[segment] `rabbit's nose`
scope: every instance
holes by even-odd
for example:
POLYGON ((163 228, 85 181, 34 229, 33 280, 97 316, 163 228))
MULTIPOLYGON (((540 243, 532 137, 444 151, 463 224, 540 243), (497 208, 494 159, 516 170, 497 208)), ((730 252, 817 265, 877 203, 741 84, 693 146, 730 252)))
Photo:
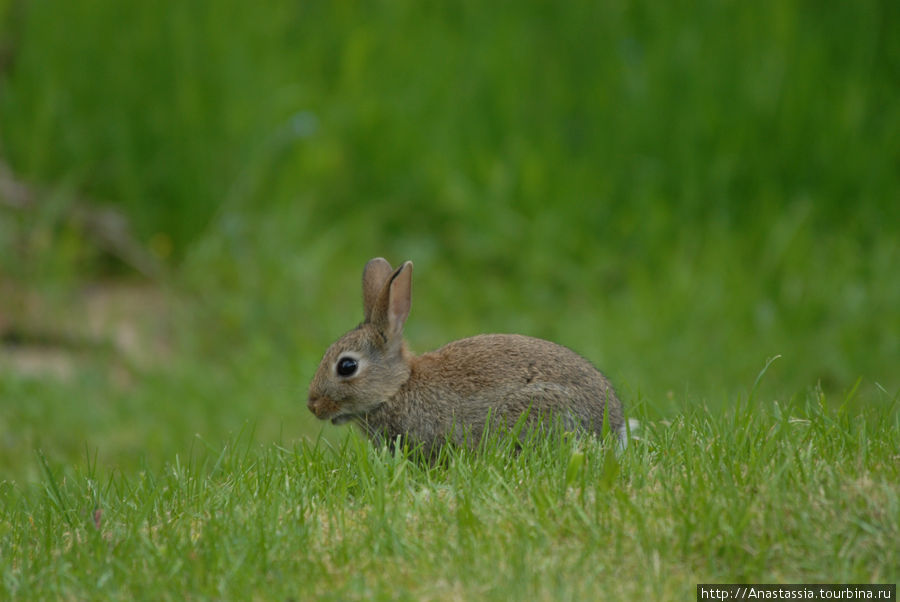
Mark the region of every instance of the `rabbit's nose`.
POLYGON ((311 394, 310 393, 308 401, 308 408, 317 418, 324 419, 335 413, 339 410, 337 403, 327 397, 311 394))
POLYGON ((306 403, 306 407, 309 408, 309 411, 316 415, 316 418, 325 418, 329 412, 335 409, 331 407, 335 404, 326 397, 309 393, 309 399, 306 403))

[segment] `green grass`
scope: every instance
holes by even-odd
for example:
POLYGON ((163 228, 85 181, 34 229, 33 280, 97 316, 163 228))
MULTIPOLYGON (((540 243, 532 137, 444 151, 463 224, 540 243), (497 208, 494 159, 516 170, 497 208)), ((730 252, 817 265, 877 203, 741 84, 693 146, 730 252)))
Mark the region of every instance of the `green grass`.
POLYGON ((591 440, 543 440, 515 455, 498 439, 478 453, 454 451, 436 466, 424 465, 351 436, 332 446, 324 440, 258 445, 240 436, 220 449, 197 440, 191 454, 176 457, 162 470, 108 471, 89 449, 85 460, 65 467, 40 459, 46 471, 39 488, 2 483, 2 586, 5 598, 179 598, 278 599, 587 599, 600 595, 613 599, 692 599, 696 582, 892 582, 900 575, 900 462, 900 427, 895 406, 859 413, 829 409, 820 392, 813 392, 784 404, 742 400, 724 414, 691 408, 671 422, 645 422, 641 437, 619 456, 591 440))

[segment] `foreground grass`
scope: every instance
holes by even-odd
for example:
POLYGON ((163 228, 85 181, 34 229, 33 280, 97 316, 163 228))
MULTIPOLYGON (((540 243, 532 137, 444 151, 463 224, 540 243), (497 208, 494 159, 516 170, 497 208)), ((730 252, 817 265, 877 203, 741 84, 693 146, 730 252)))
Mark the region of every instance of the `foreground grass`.
POLYGON ((55 466, 39 456, 45 475, 40 485, 22 487, 5 481, 0 484, 1 597, 82 599, 99 597, 272 599, 307 598, 358 599, 579 599, 645 597, 692 600, 697 581, 758 581, 886 582, 900 577, 900 420, 894 402, 859 413, 829 406, 820 392, 786 404, 743 402, 722 413, 698 408, 669 423, 645 421, 642 437, 619 456, 592 442, 546 441, 515 455, 499 440, 478 453, 452 453, 436 467, 425 466, 350 436, 339 445, 301 441, 290 446, 245 444, 242 437, 221 449, 199 445, 189 457, 178 457, 162 471, 107 472, 94 457, 74 467, 55 466))

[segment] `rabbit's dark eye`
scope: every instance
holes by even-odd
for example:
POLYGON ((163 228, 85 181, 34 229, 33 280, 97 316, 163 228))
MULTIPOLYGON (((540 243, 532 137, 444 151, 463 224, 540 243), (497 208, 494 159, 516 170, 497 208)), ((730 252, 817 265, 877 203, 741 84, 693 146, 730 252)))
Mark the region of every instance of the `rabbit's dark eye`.
POLYGON ((338 362, 336 369, 338 374, 341 376, 351 376, 358 370, 358 361, 350 357, 341 357, 338 362))

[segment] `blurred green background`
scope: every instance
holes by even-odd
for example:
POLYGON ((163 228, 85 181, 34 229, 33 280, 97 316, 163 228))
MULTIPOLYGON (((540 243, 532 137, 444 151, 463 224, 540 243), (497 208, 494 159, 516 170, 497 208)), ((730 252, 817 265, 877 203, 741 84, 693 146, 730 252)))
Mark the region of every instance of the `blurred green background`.
POLYGON ((159 464, 200 444, 214 448, 241 431, 262 442, 317 435, 322 427, 305 410, 306 387, 326 346, 361 319, 359 280, 363 263, 372 256, 415 261, 414 300, 406 335, 418 352, 483 331, 515 331, 556 340, 583 353, 612 378, 630 408, 648 418, 665 418, 692 405, 723 406, 745 398, 768 357, 781 355, 762 380, 759 398, 782 400, 819 385, 834 402, 892 404, 900 384, 900 4, 894 0, 852 2, 766 1, 424 2, 174 1, 125 3, 108 0, 0 0, 0 405, 0 477, 36 478, 35 448, 64 461, 93 454, 120 468, 159 464))

